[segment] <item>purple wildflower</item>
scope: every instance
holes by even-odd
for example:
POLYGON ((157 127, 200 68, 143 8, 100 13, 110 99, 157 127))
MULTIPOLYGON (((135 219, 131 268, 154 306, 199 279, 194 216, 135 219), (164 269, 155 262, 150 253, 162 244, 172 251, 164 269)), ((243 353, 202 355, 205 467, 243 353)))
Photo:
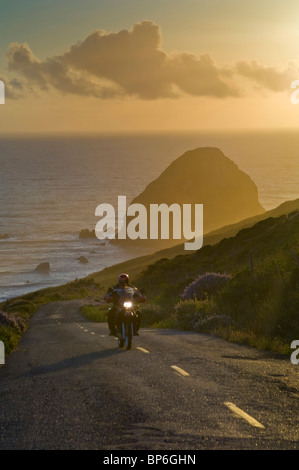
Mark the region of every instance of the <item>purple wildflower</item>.
POLYGON ((182 299, 185 300, 193 299, 202 300, 215 294, 218 290, 224 286, 227 281, 231 279, 231 275, 216 273, 207 273, 197 277, 190 285, 186 286, 183 294, 182 299))

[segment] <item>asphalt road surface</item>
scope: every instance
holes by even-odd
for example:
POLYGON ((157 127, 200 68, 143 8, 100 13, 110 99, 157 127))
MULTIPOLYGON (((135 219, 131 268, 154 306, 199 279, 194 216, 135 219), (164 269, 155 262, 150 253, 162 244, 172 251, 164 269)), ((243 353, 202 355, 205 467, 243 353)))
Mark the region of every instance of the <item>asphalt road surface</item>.
POLYGON ((29 327, 15 352, 9 356, 4 366, 0 368, 0 450, 40 449, 45 450, 216 450, 276 450, 299 449, 299 391, 298 382, 299 366, 293 365, 288 358, 282 358, 247 347, 235 345, 211 336, 187 332, 141 328, 139 337, 134 337, 132 350, 119 349, 116 339, 108 335, 107 324, 89 323, 79 313, 79 301, 53 303, 42 306, 33 316, 29 327))

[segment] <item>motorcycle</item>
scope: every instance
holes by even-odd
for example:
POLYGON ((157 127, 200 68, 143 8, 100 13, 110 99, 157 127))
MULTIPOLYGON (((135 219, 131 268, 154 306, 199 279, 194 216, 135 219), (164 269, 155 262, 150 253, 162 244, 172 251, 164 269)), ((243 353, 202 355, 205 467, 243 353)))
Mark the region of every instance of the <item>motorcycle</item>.
POLYGON ((120 307, 117 313, 117 319, 118 317, 117 326, 118 344, 120 348, 125 346, 127 350, 131 349, 133 334, 134 336, 134 323, 136 320, 136 313, 134 309, 134 305, 132 300, 120 300, 120 307))
MULTIPOLYGON (((124 288, 119 288, 114 291, 111 289, 106 299, 106 302, 111 302, 115 303, 115 299, 117 298, 117 307, 116 314, 108 315, 108 322, 110 330, 116 330, 116 335, 118 338, 118 344, 120 348, 126 347, 127 350, 131 349, 132 339, 137 325, 140 321, 137 302, 145 302, 147 298, 143 295, 136 295, 135 291, 129 285, 124 288)), ((114 309, 110 309, 111 313, 114 309)))

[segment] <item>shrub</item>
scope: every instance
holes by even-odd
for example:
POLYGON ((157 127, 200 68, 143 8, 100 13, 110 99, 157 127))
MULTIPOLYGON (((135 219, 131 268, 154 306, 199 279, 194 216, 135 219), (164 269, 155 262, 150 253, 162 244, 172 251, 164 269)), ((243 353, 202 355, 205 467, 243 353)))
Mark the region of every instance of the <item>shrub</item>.
POLYGON ((175 307, 175 312, 177 324, 178 327, 187 330, 191 329, 192 330, 199 331, 202 325, 212 318, 216 316, 218 312, 217 306, 213 298, 211 299, 207 299, 201 300, 195 299, 191 299, 184 301, 180 301, 175 307))
POLYGON ((7 301, 3 304, 3 308, 5 312, 12 313, 17 313, 18 316, 22 316, 26 318, 29 318, 31 314, 35 311, 36 307, 36 305, 32 302, 28 300, 20 298, 20 299, 16 298, 18 299, 12 299, 7 301))
POLYGON ((206 298, 209 298, 214 295, 231 279, 231 275, 216 273, 206 273, 198 277, 190 284, 185 288, 182 298, 184 300, 188 300, 192 299, 203 300, 206 298))
POLYGON ((25 331, 27 327, 27 323, 24 318, 15 313, 11 313, 3 312, 0 311, 0 325, 5 327, 9 327, 19 333, 23 333, 25 331))
POLYGON ((5 353, 8 354, 12 352, 16 347, 22 335, 25 331, 29 323, 21 316, 16 313, 9 313, 0 311, 0 339, 4 342, 5 348, 5 353))
POLYGON ((16 333, 14 329, 10 327, 0 325, 0 338, 2 342, 3 340, 5 347, 5 354, 9 354, 16 348, 19 341, 21 337, 21 333, 16 333))
POLYGON ((158 305, 151 303, 147 304, 145 304, 140 308, 141 316, 141 326, 145 326, 149 327, 154 325, 155 326, 159 324, 166 319, 167 315, 164 310, 163 308, 162 308, 158 305))

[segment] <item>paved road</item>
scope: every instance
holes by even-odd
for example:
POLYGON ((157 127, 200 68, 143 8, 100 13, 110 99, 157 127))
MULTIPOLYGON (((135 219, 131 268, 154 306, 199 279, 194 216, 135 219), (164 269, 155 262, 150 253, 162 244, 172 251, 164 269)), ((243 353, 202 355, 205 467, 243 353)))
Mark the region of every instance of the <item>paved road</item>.
POLYGON ((210 336, 169 330, 141 329, 140 336, 134 338, 132 351, 119 350, 115 338, 108 336, 107 325, 87 322, 79 313, 79 301, 53 303, 42 306, 32 318, 30 326, 16 350, 0 370, 0 449, 71 449, 134 450, 299 449, 298 377, 299 366, 291 364, 290 360, 278 358, 251 348, 234 345, 210 336))

